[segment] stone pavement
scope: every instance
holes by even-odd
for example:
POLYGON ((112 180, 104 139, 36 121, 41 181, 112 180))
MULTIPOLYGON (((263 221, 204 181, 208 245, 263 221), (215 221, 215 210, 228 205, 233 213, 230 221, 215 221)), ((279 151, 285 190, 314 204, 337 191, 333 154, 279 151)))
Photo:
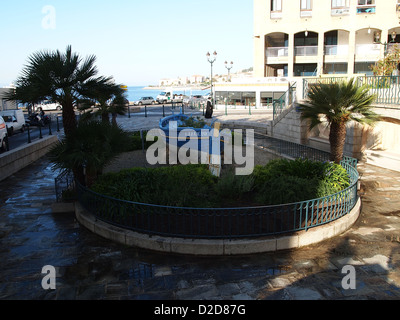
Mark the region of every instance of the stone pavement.
POLYGON ((72 213, 52 213, 51 206, 55 201, 54 180, 55 175, 48 160, 43 158, 0 184, 0 300, 94 300, 104 299, 115 300, 282 300, 389 299, 398 300, 400 296, 400 173, 364 164, 360 164, 363 206, 361 216, 352 229, 334 239, 299 250, 243 256, 225 257, 200 257, 163 254, 123 246, 98 237, 78 224, 72 213), (50 264, 56 268, 56 289, 47 291, 42 288, 42 267, 50 264), (347 279, 342 270, 347 265, 353 266, 355 271, 355 289, 345 289, 342 282, 347 279))

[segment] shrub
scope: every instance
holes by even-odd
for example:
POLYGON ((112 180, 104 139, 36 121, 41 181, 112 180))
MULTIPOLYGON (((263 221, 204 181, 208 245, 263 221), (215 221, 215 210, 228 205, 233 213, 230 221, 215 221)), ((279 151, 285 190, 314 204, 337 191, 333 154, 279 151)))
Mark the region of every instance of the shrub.
POLYGON ((293 161, 281 159, 270 161, 266 166, 256 166, 253 173, 255 184, 256 200, 264 204, 276 204, 289 203, 313 199, 322 197, 339 192, 349 186, 349 178, 345 169, 338 164, 327 162, 318 162, 300 159, 293 161))
POLYGON ((160 205, 184 207, 191 206, 207 207, 213 204, 215 200, 214 193, 210 191, 216 183, 216 178, 208 171, 207 166, 197 165, 186 165, 147 169, 143 168, 137 168, 125 170, 118 173, 112 173, 102 176, 92 188, 95 192, 123 200, 160 205))
POLYGON ((200 117, 195 118, 193 117, 189 117, 189 118, 182 121, 182 123, 179 127, 197 128, 204 128, 204 127, 206 124, 205 120, 200 118, 200 117))
MULTIPOLYGON (((129 138, 129 142, 127 147, 127 151, 131 151, 142 150, 143 146, 142 142, 142 138, 140 132, 135 132, 131 134, 129 138)), ((146 151, 152 144, 154 144, 157 140, 157 136, 155 141, 146 141, 147 133, 149 132, 143 131, 144 147, 146 151)))
POLYGON ((233 204, 237 206, 250 205, 273 205, 303 201, 322 197, 339 192, 349 186, 349 178, 345 169, 335 163, 326 163, 303 160, 290 161, 286 160, 274 160, 263 166, 257 166, 251 176, 236 176, 233 170, 223 172, 220 178, 216 178, 211 174, 206 165, 181 165, 157 168, 136 168, 122 171, 118 173, 112 173, 102 176, 92 188, 95 192, 116 198, 130 201, 160 205, 183 207, 222 207, 233 204))
POLYGON ((241 200, 244 196, 248 197, 250 192, 254 189, 254 177, 250 175, 248 176, 236 176, 234 170, 228 170, 230 171, 223 172, 221 176, 216 185, 216 193, 218 197, 221 201, 228 200, 241 200))

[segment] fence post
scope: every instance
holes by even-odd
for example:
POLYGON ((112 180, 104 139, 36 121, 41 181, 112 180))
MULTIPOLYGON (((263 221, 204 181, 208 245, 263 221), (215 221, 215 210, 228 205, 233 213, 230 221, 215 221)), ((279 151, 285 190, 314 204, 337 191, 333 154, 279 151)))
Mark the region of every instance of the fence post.
POLYGON ((42 131, 42 127, 39 123, 39 133, 40 131, 39 139, 43 139, 42 131))
POLYGON ((9 137, 7 133, 5 136, 6 150, 7 152, 10 151, 9 141, 9 137))
POLYGON ((56 119, 57 119, 57 132, 60 132, 59 119, 58 115, 56 119))
POLYGON ((52 127, 52 121, 50 117, 49 126, 49 136, 53 135, 52 134, 52 130, 51 125, 52 127))
POLYGON ((145 152, 145 146, 144 139, 143 130, 140 130, 140 133, 142 145, 142 150, 144 154, 145 152))
POLYGON ((30 125, 27 126, 28 130, 28 144, 32 143, 31 142, 30 129, 30 125))
POLYGON ((147 118, 148 117, 147 112, 147 105, 145 105, 145 117, 147 118))

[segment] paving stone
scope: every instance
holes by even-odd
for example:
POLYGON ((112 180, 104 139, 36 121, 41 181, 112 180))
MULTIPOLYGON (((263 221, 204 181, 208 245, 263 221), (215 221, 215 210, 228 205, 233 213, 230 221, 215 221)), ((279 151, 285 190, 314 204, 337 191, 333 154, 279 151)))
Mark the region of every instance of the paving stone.
POLYGON ((52 214, 51 207, 54 202, 54 173, 47 159, 43 158, 0 184, 0 260, 2 264, 0 275, 0 299, 71 300, 83 299, 138 300, 198 300, 251 299, 279 300, 322 299, 400 299, 400 243, 399 238, 400 200, 400 173, 366 165, 360 167, 364 174, 361 182, 363 206, 360 218, 349 232, 328 241, 302 249, 236 257, 197 257, 161 254, 116 244, 95 235, 78 224, 73 215, 52 214), (57 269, 57 290, 46 291, 41 288, 41 267, 51 264, 57 269), (352 265, 357 269, 356 289, 344 290, 341 283, 344 276, 340 270, 346 265, 352 265))

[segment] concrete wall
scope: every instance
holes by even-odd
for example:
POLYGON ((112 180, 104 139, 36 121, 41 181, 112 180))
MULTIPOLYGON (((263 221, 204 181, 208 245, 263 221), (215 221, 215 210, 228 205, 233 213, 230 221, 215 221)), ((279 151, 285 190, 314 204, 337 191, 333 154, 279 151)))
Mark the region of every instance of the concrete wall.
POLYGON ((50 149, 58 140, 57 136, 49 136, 25 146, 20 147, 0 155, 0 181, 2 181, 44 156, 50 149))
POLYGON ((275 138, 284 140, 300 144, 306 144, 308 139, 308 121, 300 121, 301 113, 296 112, 295 108, 291 107, 288 111, 284 111, 284 113, 275 120, 274 125, 272 132, 272 136, 275 138))

